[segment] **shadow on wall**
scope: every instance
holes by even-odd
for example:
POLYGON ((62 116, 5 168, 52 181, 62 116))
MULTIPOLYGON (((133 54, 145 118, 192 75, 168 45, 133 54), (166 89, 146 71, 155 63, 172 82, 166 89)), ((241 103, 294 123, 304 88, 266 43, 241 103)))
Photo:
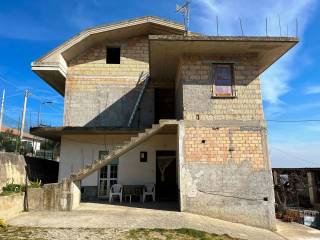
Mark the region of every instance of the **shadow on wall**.
MULTIPOLYGON (((144 82, 139 82, 133 89, 129 90, 126 88, 117 87, 113 93, 109 88, 105 90, 104 94, 109 96, 104 97, 105 106, 100 106, 100 109, 104 109, 95 117, 84 125, 90 127, 102 127, 100 126, 117 127, 121 128, 127 127, 129 120, 142 88, 144 82), (112 104, 108 105, 110 103, 106 102, 111 98, 116 99, 112 104)), ((154 90, 150 88, 146 88, 141 100, 133 121, 131 125, 132 128, 143 128, 150 127, 154 121, 154 90)))
MULTIPOLYGON (((130 73, 131 77, 136 75, 137 82, 135 87, 125 85, 95 84, 96 91, 88 96, 87 103, 82 106, 88 107, 92 106, 92 110, 86 110, 90 116, 81 116, 81 110, 80 112, 78 123, 87 127, 107 127, 123 128, 127 127, 131 115, 143 85, 143 80, 142 76, 145 72, 139 72, 138 68, 136 72, 130 73)), ((109 77, 109 75, 120 77, 126 78, 126 73, 132 66, 136 66, 139 61, 144 69, 143 64, 148 64, 148 47, 147 38, 141 37, 136 37, 124 41, 112 42, 103 41, 103 43, 99 43, 88 49, 69 63, 71 70, 70 74, 77 74, 80 68, 84 67, 89 71, 95 71, 96 67, 100 69, 99 78, 109 77), (108 45, 113 46, 117 46, 121 48, 121 65, 106 65, 106 61, 107 53, 106 49, 108 45)), ((143 128, 151 126, 154 117, 153 102, 154 90, 150 88, 145 90, 131 127, 136 128, 143 128)), ((74 113, 75 115, 71 114, 73 119, 79 113, 74 113)), ((76 101, 80 97, 76 97, 71 101, 76 101)), ((81 96, 79 100, 82 101, 81 96)))

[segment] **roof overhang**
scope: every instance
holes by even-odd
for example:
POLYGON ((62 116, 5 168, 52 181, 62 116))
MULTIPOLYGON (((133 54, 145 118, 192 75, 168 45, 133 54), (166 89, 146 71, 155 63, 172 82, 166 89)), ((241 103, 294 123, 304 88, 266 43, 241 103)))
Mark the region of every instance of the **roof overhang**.
POLYGON ((35 127, 30 129, 30 133, 34 134, 33 135, 49 139, 56 141, 60 141, 61 140, 61 136, 66 135, 112 135, 116 134, 117 135, 121 134, 130 135, 138 134, 141 130, 133 128, 129 128, 109 127, 35 127))
MULTIPOLYGON (((255 65, 258 67, 259 75, 263 72, 283 55, 296 44, 298 43, 298 39, 293 37, 235 37, 205 36, 151 35, 149 36, 150 46, 150 72, 151 78, 159 80, 170 79, 174 80, 176 73, 179 60, 180 57, 186 55, 197 55, 207 57, 208 62, 210 62, 210 56, 222 54, 225 56, 237 54, 251 54, 256 56, 253 60, 255 65)), ((215 62, 213 58, 211 62, 215 62)))
POLYGON ((121 22, 110 24, 88 29, 75 36, 32 63, 32 70, 40 76, 45 81, 62 95, 64 95, 65 82, 65 78, 69 61, 89 48, 99 42, 121 40, 141 36, 147 36, 151 34, 161 35, 162 34, 184 34, 184 26, 171 21, 165 20, 160 18, 147 16, 147 17, 138 18, 121 22))
MULTIPOLYGON (((35 127, 30 129, 30 133, 37 136, 56 141, 61 141, 61 137, 65 135, 94 135, 126 135, 133 136, 145 131, 145 129, 134 128, 112 127, 72 127, 68 126, 66 127, 35 127)), ((177 134, 177 128, 176 124, 168 124, 162 128, 158 134, 177 134)))
POLYGON ((44 80, 60 94, 63 96, 64 94, 65 88, 66 68, 62 66, 59 62, 47 63, 49 62, 40 63, 42 62, 33 62, 31 66, 32 70, 33 71, 41 78, 44 80))

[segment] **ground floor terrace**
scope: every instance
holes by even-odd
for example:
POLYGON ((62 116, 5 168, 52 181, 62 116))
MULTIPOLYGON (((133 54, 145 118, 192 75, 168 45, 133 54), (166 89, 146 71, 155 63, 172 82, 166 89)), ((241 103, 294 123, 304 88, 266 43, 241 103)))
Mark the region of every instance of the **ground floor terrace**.
MULTIPOLYGON (((229 222, 208 217, 184 212, 157 210, 116 205, 89 203, 81 203, 79 207, 71 212, 59 212, 43 211, 24 213, 8 221, 9 224, 14 227, 22 227, 28 234, 27 236, 33 235, 32 228, 35 228, 36 236, 42 239, 69 239, 73 240, 86 239, 127 239, 127 233, 132 229, 171 229, 175 229, 186 228, 204 231, 221 235, 226 234, 236 239, 257 240, 281 240, 285 239, 294 240, 298 240, 303 239, 312 240, 320 238, 320 231, 297 224, 293 223, 276 222, 278 230, 276 232, 229 222)), ((11 234, 0 232, 0 236, 8 237, 11 234)), ((159 235, 152 239, 169 239, 159 235)), ((13 236, 18 237, 20 232, 15 232, 13 236)), ((228 238, 217 238, 220 239, 230 239, 228 238)), ((146 239, 142 237, 136 239, 146 239)))
MULTIPOLYGON (((68 193, 72 195, 74 190, 81 192, 82 202, 108 202, 111 187, 115 184, 123 185, 123 205, 127 205, 131 198, 133 204, 140 204, 139 208, 148 206, 141 203, 141 196, 145 185, 155 184, 155 203, 173 203, 177 206, 176 210, 183 212, 189 212, 230 221, 237 222, 268 229, 275 229, 274 197, 273 193, 272 176, 268 157, 266 133, 265 127, 258 122, 229 122, 161 120, 159 123, 144 131, 135 133, 119 132, 99 132, 95 130, 88 135, 82 128, 80 133, 73 134, 69 131, 64 131, 61 135, 61 150, 59 176, 60 183, 66 178, 75 183, 67 192, 64 187, 72 185, 61 185, 63 201, 78 203, 76 198, 68 199, 68 193)), ((70 210, 75 209, 70 205, 66 204, 62 209, 70 210)), ((147 203, 153 200, 148 196, 147 203)), ((114 202, 119 202, 116 196, 114 202)))
MULTIPOLYGON (((142 197, 145 186, 155 185, 155 189, 149 189, 155 192, 155 199, 157 202, 162 201, 173 201, 178 203, 179 197, 179 174, 177 146, 177 128, 176 128, 152 136, 148 139, 119 157, 111 161, 106 165, 81 180, 81 197, 82 201, 105 201, 110 199, 110 190, 113 185, 118 184, 122 185, 122 198, 123 202, 128 201, 133 202, 142 202, 142 197)), ((107 135, 64 135, 61 139, 61 148, 59 178, 60 181, 68 177, 73 173, 91 164, 97 159, 102 159, 116 149, 122 147, 124 141, 130 141, 132 135, 128 134, 119 134, 117 135, 109 134, 107 135)), ((112 200, 118 202, 120 201, 119 196, 114 196, 112 200)), ((152 195, 146 197, 146 201, 152 201, 152 195)))

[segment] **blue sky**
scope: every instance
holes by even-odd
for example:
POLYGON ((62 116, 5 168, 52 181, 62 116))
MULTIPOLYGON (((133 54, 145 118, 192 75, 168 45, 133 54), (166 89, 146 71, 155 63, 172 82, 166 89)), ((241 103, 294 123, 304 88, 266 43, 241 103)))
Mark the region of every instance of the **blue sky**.
MULTIPOLYGON (((120 0, 116 1, 100 0, 48 0, 44 1, 36 0, 1 0, 0 17, 0 90, 6 88, 5 117, 5 122, 17 123, 23 103, 23 91, 28 88, 32 93, 28 101, 27 121, 36 123, 40 103, 46 101, 52 101, 52 104, 43 105, 41 118, 44 123, 61 126, 63 113, 63 98, 36 76, 30 69, 30 63, 67 39, 88 27, 146 15, 155 15, 182 23, 182 17, 175 13, 175 4, 182 0, 132 0, 128 1, 120 0)), ((279 15, 283 35, 287 35, 287 25, 289 35, 295 35, 295 22, 297 17, 299 24, 299 37, 301 41, 293 50, 265 72, 262 76, 262 85, 266 118, 270 120, 289 120, 320 119, 320 88, 319 75, 320 63, 317 58, 320 54, 320 11, 320 7, 316 0, 222 0, 192 0, 190 30, 211 35, 215 34, 216 16, 219 15, 219 29, 220 35, 240 35, 239 18, 241 18, 245 35, 265 35, 265 18, 268 18, 269 35, 279 35, 279 15)), ((320 166, 320 122, 312 122, 282 123, 269 121, 269 151, 273 166, 320 166)))

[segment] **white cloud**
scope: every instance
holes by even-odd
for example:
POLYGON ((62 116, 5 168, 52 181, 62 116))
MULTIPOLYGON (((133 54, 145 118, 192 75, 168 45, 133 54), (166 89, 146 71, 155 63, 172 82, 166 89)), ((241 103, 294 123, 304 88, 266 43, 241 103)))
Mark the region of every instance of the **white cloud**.
MULTIPOLYGON (((295 26, 296 19, 299 19, 299 37, 303 36, 303 31, 308 20, 312 15, 316 0, 271 0, 267 1, 241 0, 236 1, 228 0, 199 0, 192 2, 195 6, 193 18, 196 23, 200 27, 202 31, 208 34, 216 34, 216 16, 219 16, 219 35, 240 35, 240 29, 239 18, 241 18, 245 35, 265 35, 265 19, 268 18, 268 35, 280 36, 279 20, 278 16, 280 16, 281 22, 281 31, 282 35, 287 35, 287 25, 289 36, 295 36, 296 33, 295 26)), ((265 72, 262 77, 263 92, 264 100, 272 104, 281 104, 280 97, 290 91, 289 83, 294 73, 293 62, 298 51, 292 51, 284 57, 265 72)))
POLYGON ((313 85, 315 86, 310 86, 306 88, 305 93, 308 94, 320 94, 320 85, 313 85))

